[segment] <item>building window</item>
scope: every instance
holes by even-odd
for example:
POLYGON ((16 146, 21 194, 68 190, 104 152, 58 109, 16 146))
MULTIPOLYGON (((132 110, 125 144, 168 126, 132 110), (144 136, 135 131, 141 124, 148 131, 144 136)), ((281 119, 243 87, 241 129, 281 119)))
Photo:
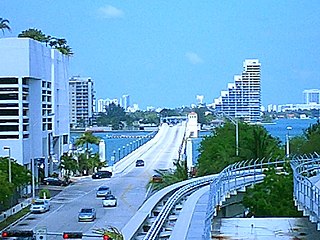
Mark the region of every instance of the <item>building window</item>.
POLYGON ((68 135, 63 135, 63 144, 68 144, 68 135))
POLYGON ((0 78, 1 84, 18 84, 18 78, 0 78))
POLYGON ((18 100, 18 94, 16 93, 11 93, 7 94, 0 94, 0 100, 18 100))
POLYGON ((17 109, 2 109, 0 112, 0 116, 19 116, 19 110, 17 109))
POLYGON ((0 139, 19 139, 19 135, 0 135, 0 139))
POLYGON ((17 125, 0 125, 0 132, 8 132, 15 131, 19 131, 19 126, 17 125))

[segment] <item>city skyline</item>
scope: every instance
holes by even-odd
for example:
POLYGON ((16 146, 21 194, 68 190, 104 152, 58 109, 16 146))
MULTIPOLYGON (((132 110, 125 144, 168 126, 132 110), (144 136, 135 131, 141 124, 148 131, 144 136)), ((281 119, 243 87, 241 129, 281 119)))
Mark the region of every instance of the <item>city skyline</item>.
POLYGON ((56 1, 50 5, 38 0, 32 0, 27 2, 3 0, 1 17, 9 20, 12 32, 6 32, 0 37, 16 37, 21 31, 31 28, 41 29, 45 34, 65 38, 75 54, 70 59, 69 77, 76 75, 89 76, 96 82, 96 99, 130 94, 130 102, 139 104, 140 109, 144 109, 148 106, 172 108, 195 103, 197 95, 202 95, 204 103, 212 103, 233 79, 234 75, 242 71, 242 62, 246 59, 257 58, 261 63, 261 83, 262 105, 293 103, 303 103, 303 89, 320 89, 319 57, 320 47, 317 45, 320 7, 317 1, 300 2, 284 1, 270 1, 266 2, 238 1, 218 2, 204 1, 200 5, 198 1, 149 3, 145 1, 137 1, 133 4, 125 1, 94 2, 90 1, 56 1), (61 12, 61 6, 69 10, 61 12), (39 9, 35 15, 34 9, 39 9))

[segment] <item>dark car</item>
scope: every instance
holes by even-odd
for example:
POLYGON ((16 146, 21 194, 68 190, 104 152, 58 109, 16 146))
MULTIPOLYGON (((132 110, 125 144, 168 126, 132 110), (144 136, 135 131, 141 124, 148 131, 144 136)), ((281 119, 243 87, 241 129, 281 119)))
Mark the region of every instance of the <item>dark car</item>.
POLYGON ((136 159, 136 167, 144 166, 144 161, 142 159, 138 159, 137 161, 136 159))
POLYGON ((46 177, 48 178, 44 178, 42 182, 43 184, 48 185, 63 186, 67 186, 68 184, 68 182, 59 178, 51 177, 46 177))
POLYGON ((93 180, 94 179, 109 178, 112 176, 112 172, 106 171, 99 171, 95 173, 92 175, 93 180))

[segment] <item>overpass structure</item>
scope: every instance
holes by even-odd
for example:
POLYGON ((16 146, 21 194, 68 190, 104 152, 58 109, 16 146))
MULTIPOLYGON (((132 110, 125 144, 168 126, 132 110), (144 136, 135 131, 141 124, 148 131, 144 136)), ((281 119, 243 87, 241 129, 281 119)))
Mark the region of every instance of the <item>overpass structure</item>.
POLYGON ((223 202, 227 199, 241 191, 245 191, 246 187, 262 182, 265 176, 264 171, 271 167, 280 170, 286 165, 290 163, 293 170, 294 184, 294 199, 299 211, 302 210, 305 216, 309 216, 310 221, 317 222, 319 231, 320 201, 320 189, 315 185, 319 184, 319 177, 315 177, 319 170, 320 156, 316 154, 315 155, 296 158, 290 161, 286 160, 271 161, 266 159, 245 161, 230 165, 218 174, 204 177, 192 179, 176 184, 160 191, 142 206, 139 211, 123 229, 125 239, 142 239, 146 240, 157 239, 211 239, 212 227, 212 221, 217 215, 223 202), (202 220, 195 223, 191 222, 195 201, 191 199, 197 194, 200 195, 196 198, 209 191, 206 210, 202 220), (192 231, 196 231, 199 235, 194 238, 190 237, 192 231))

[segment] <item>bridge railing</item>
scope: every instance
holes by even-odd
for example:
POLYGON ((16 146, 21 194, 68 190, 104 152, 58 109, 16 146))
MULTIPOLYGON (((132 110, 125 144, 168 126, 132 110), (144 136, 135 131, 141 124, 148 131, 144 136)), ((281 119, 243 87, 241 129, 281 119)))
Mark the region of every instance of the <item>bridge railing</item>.
POLYGON ((213 217, 217 215, 217 211, 222 204, 226 197, 240 189, 242 189, 250 185, 262 182, 265 175, 262 173, 266 170, 271 166, 277 169, 282 168, 285 162, 284 160, 280 160, 272 161, 269 159, 258 159, 256 160, 249 160, 240 162, 230 165, 223 170, 216 178, 214 178, 210 185, 210 190, 206 216, 205 223, 205 227, 203 236, 203 239, 210 239, 212 225, 212 221, 213 217))
POLYGON ((153 240, 158 239, 158 236, 162 229, 163 225, 166 220, 172 209, 182 197, 186 195, 190 192, 201 187, 209 184, 212 180, 213 176, 209 176, 211 177, 200 178, 187 184, 184 186, 178 189, 174 193, 168 200, 161 210, 158 216, 143 239, 146 240, 153 240))
POLYGON ((317 229, 320 230, 320 189, 315 184, 320 181, 318 173, 320 172, 320 157, 317 153, 313 153, 315 154, 309 156, 305 155, 294 159, 291 162, 291 166, 293 170, 294 194, 294 199, 295 203, 299 210, 303 211, 304 216, 309 216, 309 220, 312 222, 317 223, 317 229))

